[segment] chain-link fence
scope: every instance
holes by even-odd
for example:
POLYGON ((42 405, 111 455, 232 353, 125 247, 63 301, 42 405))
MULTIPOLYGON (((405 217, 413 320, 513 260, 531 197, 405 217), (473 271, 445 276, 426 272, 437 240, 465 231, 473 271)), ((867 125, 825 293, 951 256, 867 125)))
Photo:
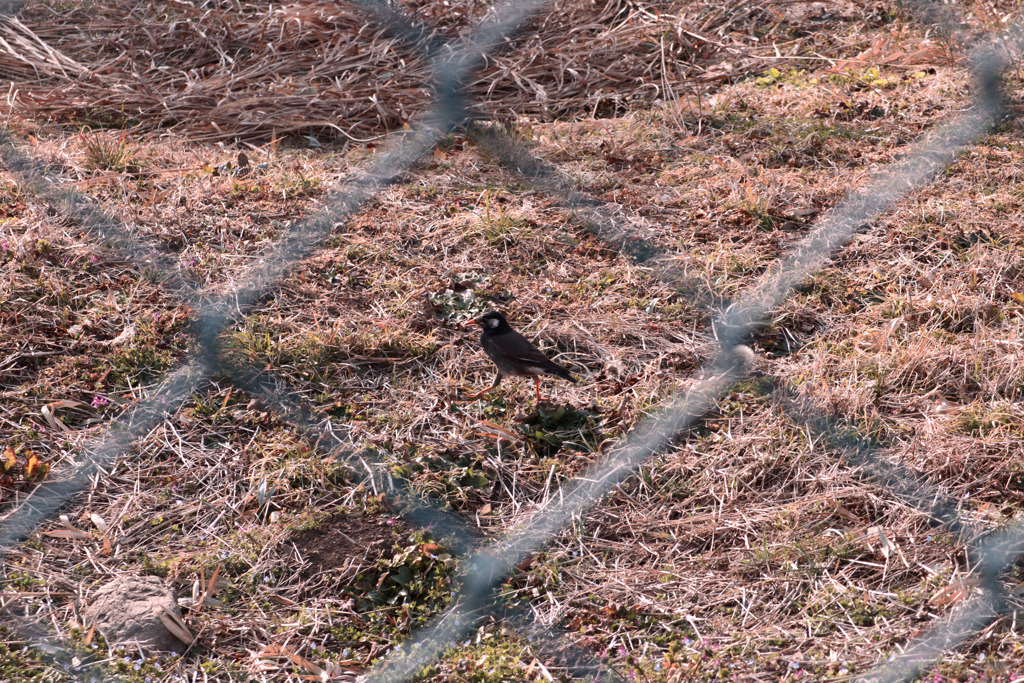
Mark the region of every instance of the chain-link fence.
MULTIPOLYGON (((227 376, 237 389, 260 398, 286 421, 310 436, 324 452, 343 458, 352 454, 345 426, 318 417, 292 395, 287 382, 271 372, 223 365, 218 340, 227 328, 251 312, 291 266, 315 251, 332 230, 403 174, 454 129, 461 127, 500 163, 567 207, 599 238, 628 256, 641 244, 625 219, 612 214, 552 166, 515 141, 500 125, 486 126, 472 115, 465 84, 485 60, 546 5, 539 1, 498 6, 466 39, 444 43, 392 5, 365 0, 361 6, 432 65, 435 106, 412 130, 394 133, 365 166, 334 188, 309 217, 295 222, 270 253, 213 296, 175 273, 173 258, 131 236, 97 203, 48 179, 45 164, 23 153, 15 135, 0 132, 0 158, 6 171, 52 207, 120 250, 126 259, 162 273, 161 281, 196 311, 199 353, 165 376, 159 385, 79 452, 76 465, 35 490, 24 503, 4 515, 0 533, 0 558, 86 488, 99 471, 126 455, 136 441, 180 408, 212 376, 227 376)), ((618 673, 522 608, 505 604, 495 590, 512 571, 611 491, 695 426, 744 372, 751 355, 744 345, 758 324, 811 274, 819 269, 854 236, 911 193, 929 183, 1004 115, 1000 79, 1020 46, 1019 30, 1013 28, 972 51, 973 107, 936 128, 906 152, 903 160, 875 173, 873 179, 835 208, 721 315, 715 328, 722 350, 681 397, 662 406, 532 516, 490 543, 463 518, 445 511, 375 461, 371 480, 384 489, 409 521, 462 541, 464 582, 453 606, 377 662, 368 680, 407 680, 472 631, 484 617, 498 617, 527 636, 533 645, 557 658, 573 676, 619 680, 618 673)), ((1006 612, 1008 594, 1000 573, 1024 553, 1024 532, 1015 526, 977 540, 971 521, 958 517, 956 506, 916 473, 884 463, 869 440, 849 436, 829 418, 793 411, 838 458, 970 545, 970 558, 981 589, 977 596, 906 645, 904 653, 861 677, 866 681, 912 680, 939 656, 1006 612)), ((928 22, 952 20, 925 2, 910 8, 928 22)), ((672 282, 672 271, 660 275, 672 282)))

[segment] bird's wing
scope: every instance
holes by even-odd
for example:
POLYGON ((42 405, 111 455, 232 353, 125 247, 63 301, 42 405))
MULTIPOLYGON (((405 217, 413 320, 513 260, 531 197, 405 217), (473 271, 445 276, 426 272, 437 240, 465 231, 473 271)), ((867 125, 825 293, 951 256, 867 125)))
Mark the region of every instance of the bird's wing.
POLYGON ((513 331, 502 336, 503 348, 509 357, 530 368, 535 370, 540 374, 555 375, 575 382, 568 370, 551 360, 523 336, 517 332, 513 331))

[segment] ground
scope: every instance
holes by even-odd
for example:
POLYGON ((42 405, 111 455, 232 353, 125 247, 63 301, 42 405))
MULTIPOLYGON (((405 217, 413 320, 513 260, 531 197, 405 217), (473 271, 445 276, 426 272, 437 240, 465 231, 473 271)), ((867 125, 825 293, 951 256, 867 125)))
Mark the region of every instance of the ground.
MULTIPOLYGON (((1018 19, 1016 6, 977 2, 962 6, 955 32, 909 6, 884 3, 777 3, 755 11, 741 3, 662 7, 577 4, 531 26, 538 38, 519 44, 537 59, 517 67, 512 49, 479 77, 500 83, 482 110, 502 123, 458 129, 316 245, 209 346, 197 326, 198 313, 383 146, 379 136, 414 121, 431 94, 409 89, 428 75, 422 63, 384 83, 382 113, 325 97, 309 106, 300 75, 279 78, 263 102, 258 77, 231 88, 214 70, 245 75, 241 57, 265 46, 265 25, 300 26, 256 3, 229 3, 207 16, 176 4, 98 2, 84 8, 32 2, 18 15, 25 26, 98 74, 94 82, 38 73, 2 52, 21 89, 0 106, 10 131, 0 189, 0 519, 11 520, 35 488, 68 479, 85 447, 190 357, 214 349, 217 365, 197 393, 142 434, 0 565, 0 680, 75 680, 115 673, 121 680, 352 680, 450 605, 472 571, 459 562, 475 546, 560 501, 560 487, 615 450, 624 435, 696 382, 717 352, 715 318, 851 191, 906 154, 917 138, 970 107, 969 41, 1018 19), (144 656, 110 647, 80 619, 79 604, 111 576, 155 573, 177 587, 195 643, 185 656, 144 656), (531 381, 511 379, 478 401, 464 399, 494 376, 469 319, 493 307, 576 376, 580 384, 545 381, 546 404, 535 406, 531 381), (488 141, 505 134, 562 174, 589 203, 586 211, 535 179, 503 165, 488 141), (234 51, 238 63, 171 49, 175 26, 203 27, 211 44, 234 51), (607 64, 663 39, 676 67, 624 61, 618 82, 607 64), (417 524, 408 497, 432 501, 456 527, 417 524), (589 59, 605 72, 591 90, 565 75, 589 59), (565 26, 579 19, 589 49, 565 47, 565 26), (14 155, 37 160, 49 185, 15 169, 14 155), (105 236, 90 208, 104 209, 125 234, 105 236), (154 113, 201 66, 192 94, 154 113), (348 136, 312 121, 352 116, 348 136), (592 219, 612 216, 629 234, 610 234, 592 219), (162 72, 147 50, 182 65, 162 72), (248 114, 232 118, 224 109, 232 97, 248 114), (252 377, 278 383, 261 394, 252 377)), ((567 678, 566 657, 524 631, 524 613, 629 680, 844 680, 864 673, 980 594, 968 544, 1020 521, 1024 500, 1024 365, 1024 249, 1021 124, 1009 114, 935 180, 871 223, 770 313, 751 338, 753 365, 701 421, 514 570, 475 631, 418 674, 435 681, 567 678), (963 531, 943 527, 924 500, 947 502, 963 531)), ((928 668, 935 680, 1015 680, 1024 674, 1024 642, 1013 597, 1009 611, 928 668)), ((328 20, 336 2, 289 5, 323 32, 371 21, 357 12, 328 20)), ((464 2, 457 13, 424 15, 451 34, 487 7, 464 2)), ((1002 576, 1012 596, 1020 595, 1024 564, 1002 576)), ((1005 92, 1015 113, 1020 74, 1008 73, 1005 92)), ((340 67, 333 88, 366 85, 340 67)), ((312 50, 306 33, 279 49, 312 50)))

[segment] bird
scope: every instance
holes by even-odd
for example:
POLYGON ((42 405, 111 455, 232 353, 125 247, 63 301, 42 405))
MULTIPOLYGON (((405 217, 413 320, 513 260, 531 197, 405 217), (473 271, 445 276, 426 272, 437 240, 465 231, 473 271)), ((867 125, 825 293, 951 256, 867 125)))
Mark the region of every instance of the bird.
POLYGON ((550 376, 566 380, 574 384, 578 382, 567 369, 549 359, 535 346, 523 336, 511 328, 504 316, 500 312, 490 311, 471 321, 481 326, 483 330, 480 339, 484 351, 497 367, 497 374, 491 386, 472 394, 468 394, 466 398, 475 399, 496 388, 505 376, 519 376, 534 377, 537 401, 541 402, 539 382, 541 376, 550 376))

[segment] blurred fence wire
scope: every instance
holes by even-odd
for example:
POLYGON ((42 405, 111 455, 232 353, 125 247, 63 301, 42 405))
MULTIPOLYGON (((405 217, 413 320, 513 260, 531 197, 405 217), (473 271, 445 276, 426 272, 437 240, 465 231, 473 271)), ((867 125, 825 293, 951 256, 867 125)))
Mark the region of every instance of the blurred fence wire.
MULTIPOLYGON (((569 522, 697 422, 730 385, 743 361, 735 352, 769 311, 780 304, 794 287, 819 268, 854 235, 911 192, 924 185, 953 162, 962 149, 985 133, 1002 115, 1001 76, 1016 45, 1007 45, 1007 35, 976 49, 971 57, 975 89, 972 109, 932 131, 908 152, 904 160, 882 171, 822 220, 794 249, 723 313, 716 327, 723 352, 705 373, 711 376, 690 389, 685 396, 634 429, 621 448, 567 487, 571 493, 535 513, 534 518, 512 530, 509 539, 492 544, 467 560, 473 572, 463 591, 461 604, 438 619, 377 665, 372 680, 408 679, 476 625, 469 616, 486 602, 492 590, 513 568, 559 532, 569 522)), ((1018 534, 973 549, 981 557, 978 568, 986 593, 907 649, 907 656, 867 676, 864 680, 907 680, 917 675, 921 667, 1001 613, 1003 601, 997 574, 1024 551, 1018 534)), ((473 138, 494 154, 502 164, 522 174, 578 212, 595 234, 632 256, 638 241, 623 221, 599 209, 599 203, 580 192, 552 166, 536 158, 498 127, 477 128, 473 138)), ((851 459, 869 475, 886 484, 900 499, 931 514, 957 533, 964 531, 952 503, 939 503, 940 493, 906 473, 896 473, 867 449, 858 449, 851 459)), ((417 35, 393 11, 384 16, 404 36, 417 35)), ((950 21, 948 12, 928 12, 924 19, 950 21)), ((837 432, 825 425, 826 437, 837 438, 837 432)))
MULTIPOLYGON (((117 423, 83 449, 83 463, 74 469, 83 472, 117 459, 134 440, 176 410, 219 363, 217 336, 233 321, 267 293, 290 266, 312 251, 331 229, 407 170, 460 120, 463 109, 462 81, 480 65, 482 59, 542 4, 537 2, 511 4, 477 29, 472 39, 459 46, 438 64, 437 104, 414 130, 393 135, 385 149, 331 193, 309 217, 292 225, 282 240, 257 265, 224 287, 228 293, 202 300, 196 295, 189 300, 198 310, 199 361, 193 360, 164 380, 149 399, 141 402, 117 423)), ((0 140, 0 158, 26 181, 42 188, 43 199, 55 203, 57 208, 69 208, 93 230, 126 245, 128 257, 137 256, 145 249, 129 237, 117 221, 84 201, 79 195, 57 189, 43 177, 43 168, 20 154, 8 132, 0 140)), ((89 480, 75 474, 62 481, 49 483, 5 520, 0 535, 0 557, 73 495, 89 480)))
MULTIPOLYGON (((413 131, 393 135, 386 149, 334 191, 309 218, 295 223, 284 237, 260 263, 228 286, 229 294, 204 300, 202 290, 176 277, 174 262, 154 246, 139 243, 118 220, 74 190, 66 190, 46 177, 42 164, 21 153, 12 134, 0 130, 0 161, 21 183, 61 213, 119 250, 124 258, 156 269, 162 283, 177 283, 176 293, 199 310, 199 357, 168 375, 147 398, 85 446, 68 476, 36 490, 26 502, 5 518, 0 533, 0 558, 77 493, 85 489, 96 472, 120 458, 131 445, 180 407, 212 374, 225 372, 240 388, 260 397, 296 426, 311 427, 309 416, 266 377, 229 370, 220 361, 217 337, 274 285, 288 267, 310 253, 330 230, 408 169, 464 118, 463 81, 481 65, 487 54, 495 49, 543 4, 539 2, 508 4, 457 46, 435 45, 433 58, 436 77, 436 106, 413 131)), ((401 483, 391 478, 389 492, 401 503, 405 517, 439 534, 471 540, 466 523, 407 494, 401 483)), ((516 619, 531 631, 533 642, 544 650, 559 651, 558 656, 578 676, 591 675, 606 668, 589 654, 567 647, 547 628, 524 616, 518 607, 516 619)), ((370 479, 387 470, 376 462, 370 479)), ((335 438, 338 430, 326 427, 335 438)))
MULTIPOLYGON (((317 417, 293 398, 286 383, 262 371, 226 367, 217 342, 224 330, 247 313, 280 281, 288 268, 312 252, 329 233, 381 190, 405 173, 444 136, 460 125, 505 167, 521 175, 574 211, 595 234, 629 256, 645 260, 654 250, 635 235, 626 219, 580 190, 553 165, 540 159, 499 125, 479 125, 464 91, 470 76, 546 3, 535 0, 497 6, 480 25, 460 38, 445 43, 390 2, 358 1, 375 20, 418 51, 432 63, 435 106, 411 131, 392 134, 380 153, 331 192, 309 217, 295 222, 259 263, 212 294, 180 276, 174 259, 134 235, 101 207, 47 177, 45 166, 21 152, 13 134, 0 130, 0 158, 5 168, 46 202, 120 250, 124 258, 154 269, 175 293, 198 311, 197 346, 192 359, 167 375, 154 391, 84 447, 67 473, 37 488, 23 504, 4 516, 0 530, 0 559, 75 495, 86 489, 95 473, 121 457, 138 441, 175 411, 213 375, 226 376, 236 387, 259 398, 328 453, 367 471, 373 485, 385 486, 408 520, 463 541, 462 587, 454 606, 380 660, 367 677, 374 681, 407 680, 467 635, 485 615, 505 620, 574 675, 617 679, 618 675, 523 608, 502 602, 500 585, 528 558, 652 458, 666 451, 703 416, 745 371, 750 352, 743 345, 771 310, 781 304, 793 288, 822 266, 856 234, 913 191, 928 183, 1004 114, 1000 79, 1022 42, 1019 27, 973 50, 971 62, 975 85, 972 108, 933 130, 907 151, 902 161, 876 172, 870 181, 835 208, 719 317, 715 328, 722 351, 674 399, 636 427, 583 475, 568 484, 542 508, 489 544, 475 528, 414 492, 408 483, 388 475, 385 463, 371 461, 345 434, 345 428, 317 417)), ((801 415, 816 430, 823 446, 932 521, 953 531, 968 546, 980 593, 905 647, 903 652, 862 677, 865 682, 911 680, 944 653, 1006 612, 1008 598, 999 576, 1005 567, 1024 554, 1024 530, 1017 526, 977 539, 978 531, 958 514, 956 503, 914 473, 884 463, 874 445, 845 434, 840 420, 801 415)), ((930 21, 952 22, 948 12, 931 12, 933 3, 914 3, 909 7, 930 21)), ((21 3, 0 2, 0 14, 14 12, 21 3)))

